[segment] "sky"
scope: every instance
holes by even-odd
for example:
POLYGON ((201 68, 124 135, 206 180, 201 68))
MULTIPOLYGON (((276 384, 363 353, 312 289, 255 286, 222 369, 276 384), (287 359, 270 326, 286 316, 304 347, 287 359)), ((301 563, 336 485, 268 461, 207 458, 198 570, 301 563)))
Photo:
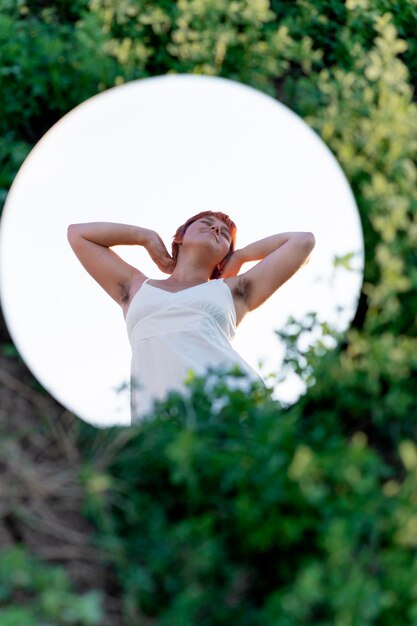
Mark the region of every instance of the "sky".
MULTIPOLYGON (((223 78, 182 74, 160 76, 133 81, 101 92, 74 108, 46 132, 23 163, 8 194, 0 223, 0 298, 5 320, 16 347, 34 376, 64 407, 98 428, 114 425, 131 425, 128 388, 131 353, 122 310, 84 270, 67 242, 67 226, 72 223, 103 221, 137 225, 157 231, 170 251, 173 233, 189 217, 203 210, 225 211, 237 225, 237 248, 278 232, 311 231, 317 240, 309 262, 260 307, 243 318, 232 345, 264 377, 281 372, 284 348, 274 331, 283 328, 289 316, 301 320, 309 312, 316 312, 318 321, 325 321, 339 331, 346 331, 355 314, 363 278, 364 244, 358 208, 345 174, 328 146, 301 118, 277 100, 249 86, 223 78), (333 267, 333 259, 353 252, 352 271, 333 267)), ((139 246, 116 246, 114 251, 153 279, 168 278, 153 263, 145 249, 139 246)), ((274 397, 291 405, 307 389, 296 374, 287 374, 284 381, 274 386, 274 397)), ((245 264, 242 273, 253 264, 245 264)))

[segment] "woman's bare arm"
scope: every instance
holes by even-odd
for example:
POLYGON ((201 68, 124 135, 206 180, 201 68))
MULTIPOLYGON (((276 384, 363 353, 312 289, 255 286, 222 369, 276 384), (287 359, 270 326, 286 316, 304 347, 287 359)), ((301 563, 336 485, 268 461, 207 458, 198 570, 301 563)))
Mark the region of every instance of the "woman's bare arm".
POLYGON ((107 222, 92 222, 88 223, 73 224, 68 227, 67 236, 72 249, 83 266, 96 281, 116 302, 122 306, 128 295, 132 281, 140 275, 145 276, 141 271, 127 263, 110 248, 116 245, 139 245, 144 246, 160 269, 169 272, 172 261, 160 237, 155 231, 137 226, 107 222))
POLYGON ((223 269, 222 277, 236 276, 244 263, 259 260, 260 262, 247 271, 239 275, 241 292, 246 294, 246 305, 248 311, 255 309, 271 296, 275 291, 298 271, 302 266, 306 264, 315 245, 315 239, 312 232, 288 232, 273 235, 252 243, 245 247, 236 251, 223 269))

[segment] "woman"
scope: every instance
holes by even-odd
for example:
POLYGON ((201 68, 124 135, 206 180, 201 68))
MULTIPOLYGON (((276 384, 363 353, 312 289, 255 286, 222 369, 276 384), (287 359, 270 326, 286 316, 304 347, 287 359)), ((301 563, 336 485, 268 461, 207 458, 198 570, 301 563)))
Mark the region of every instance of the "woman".
POLYGON ((132 349, 131 401, 132 422, 151 411, 154 400, 164 398, 170 390, 185 391, 184 380, 190 370, 201 375, 211 367, 224 367, 229 370, 236 366, 252 380, 262 380, 231 346, 230 341, 243 317, 263 303, 302 266, 307 263, 316 240, 311 232, 289 232, 272 235, 235 251, 236 226, 228 216, 221 212, 204 211, 192 217, 178 229, 173 239, 171 257, 160 236, 153 230, 136 226, 103 222, 73 224, 68 227, 68 240, 77 257, 88 272, 122 308, 132 349), (163 280, 149 279, 143 272, 127 263, 111 250, 111 245, 143 245, 159 269, 171 276, 163 280), (252 261, 260 262, 244 273, 237 275, 243 264, 252 261))

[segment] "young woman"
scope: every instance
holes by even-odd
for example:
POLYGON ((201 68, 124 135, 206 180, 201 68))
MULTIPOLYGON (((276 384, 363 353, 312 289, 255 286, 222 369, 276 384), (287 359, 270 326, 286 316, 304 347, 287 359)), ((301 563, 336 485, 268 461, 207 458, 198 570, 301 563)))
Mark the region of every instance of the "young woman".
POLYGON ((259 376, 232 347, 230 342, 240 321, 249 312, 257 308, 306 263, 315 244, 314 235, 310 232, 291 232, 275 234, 235 250, 236 226, 228 216, 221 212, 204 211, 188 219, 186 223, 179 227, 173 239, 171 257, 160 236, 153 230, 136 226, 103 222, 73 224, 68 227, 68 240, 74 252, 86 270, 122 308, 132 349, 131 394, 132 422, 151 411, 154 400, 164 398, 170 390, 185 391, 184 380, 190 370, 200 376, 211 367, 229 370, 236 366, 251 380, 261 380, 259 376), (141 271, 122 260, 111 248, 116 245, 143 245, 159 269, 171 276, 163 280, 150 279, 141 271), (259 261, 254 267, 238 275, 242 265, 250 261, 259 261))

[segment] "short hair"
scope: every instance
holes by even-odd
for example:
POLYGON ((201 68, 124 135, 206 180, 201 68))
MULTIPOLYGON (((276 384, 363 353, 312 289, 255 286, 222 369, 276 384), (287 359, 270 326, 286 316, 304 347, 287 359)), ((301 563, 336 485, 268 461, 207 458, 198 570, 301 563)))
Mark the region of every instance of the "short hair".
MULTIPOLYGON (((213 216, 223 221, 228 228, 231 236, 231 242, 229 250, 227 254, 221 262, 220 264, 222 269, 235 250, 237 226, 236 226, 229 216, 222 212, 204 211, 189 218, 184 224, 179 227, 173 237, 174 241, 172 244, 172 257, 176 265, 179 251, 179 244, 175 241, 176 239, 182 242, 185 233, 187 229, 192 223, 201 218, 207 216, 213 216)), ((216 265, 209 279, 216 279, 220 277, 221 272, 216 265)))

